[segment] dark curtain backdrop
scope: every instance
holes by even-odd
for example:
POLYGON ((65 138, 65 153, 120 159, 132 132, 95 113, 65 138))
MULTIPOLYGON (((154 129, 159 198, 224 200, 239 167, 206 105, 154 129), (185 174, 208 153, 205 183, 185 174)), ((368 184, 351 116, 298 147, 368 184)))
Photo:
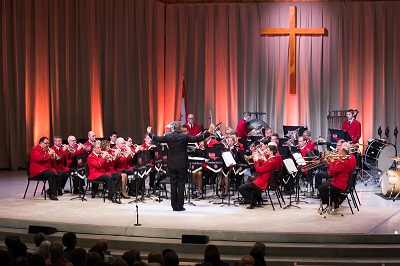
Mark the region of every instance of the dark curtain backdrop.
POLYGON ((199 124, 209 125, 210 110, 215 123, 222 122, 223 127, 235 126, 244 111, 263 111, 268 113, 262 117, 276 132, 282 134, 282 125, 307 125, 315 137, 327 135, 327 110, 355 108, 361 111, 358 118, 362 123, 362 141, 377 137, 376 129, 381 125, 384 130, 388 125, 391 131, 389 140, 394 144, 393 129, 400 124, 398 103, 400 99, 400 1, 360 2, 305 2, 214 4, 180 4, 166 5, 156 0, 87 0, 83 1, 75 0, 0 0, 1 28, 1 58, 0 71, 1 79, 0 134, 4 147, 0 155, 0 168, 17 169, 25 163, 30 148, 36 144, 41 136, 61 135, 65 139, 72 134, 79 138, 86 138, 88 130, 94 130, 98 137, 107 137, 111 129, 123 136, 132 136, 135 143, 141 143, 148 124, 160 135, 167 123, 180 118, 182 84, 185 79, 189 112, 194 113, 199 124), (258 33, 261 27, 289 27, 289 5, 297 5, 297 27, 324 27, 328 33, 324 36, 297 36, 297 95, 290 95, 288 88, 288 53, 289 37, 262 36, 258 33))

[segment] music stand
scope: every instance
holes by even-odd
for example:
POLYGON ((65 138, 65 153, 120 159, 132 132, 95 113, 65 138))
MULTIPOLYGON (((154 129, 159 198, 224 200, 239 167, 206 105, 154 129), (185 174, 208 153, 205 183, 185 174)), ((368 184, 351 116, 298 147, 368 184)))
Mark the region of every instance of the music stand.
MULTIPOLYGON (((289 174, 290 175, 288 180, 284 182, 286 183, 292 178, 298 183, 296 176, 297 176, 298 171, 294 163, 293 159, 289 158, 286 159, 282 161, 286 169, 289 174)), ((283 208, 285 209, 291 207, 295 207, 301 209, 300 207, 292 204, 292 198, 290 193, 289 198, 289 204, 283 208)), ((296 185, 297 187, 297 184, 296 185)))
POLYGON ((330 141, 333 148, 336 148, 337 140, 342 139, 346 141, 351 141, 351 138, 346 130, 332 129, 328 129, 330 133, 330 141))
POLYGON ((85 169, 85 165, 87 162, 87 158, 89 154, 86 153, 84 154, 73 155, 72 161, 69 168, 75 169, 75 171, 70 174, 75 177, 79 177, 80 179, 78 183, 79 196, 71 198, 70 200, 78 199, 82 199, 87 200, 82 196, 81 191, 81 189, 80 184, 82 179, 84 183, 85 178, 87 178, 85 169))
POLYGON ((205 158, 206 168, 210 171, 217 175, 217 189, 215 190, 218 190, 218 183, 219 179, 218 177, 218 173, 222 171, 222 168, 224 164, 222 157, 222 150, 218 148, 206 148, 205 153, 205 158))
POLYGON ((191 201, 191 194, 193 178, 193 173, 196 173, 202 169, 202 164, 205 160, 205 158, 201 157, 188 157, 189 163, 189 169, 190 177, 188 189, 188 202, 185 203, 193 206, 197 206, 192 202, 191 201))
MULTIPOLYGON (((232 153, 229 151, 224 151, 226 152, 222 152, 222 157, 224 161, 225 165, 225 166, 229 168, 229 170, 227 174, 228 178, 228 181, 226 185, 228 186, 228 203, 226 203, 224 202, 224 198, 222 197, 221 207, 226 205, 230 206, 232 205, 236 207, 238 207, 239 206, 233 203, 231 205, 230 200, 230 196, 231 196, 229 191, 230 187, 230 175, 232 171, 232 170, 235 166, 237 164, 234 158, 232 153)), ((215 203, 213 204, 217 204, 219 203, 215 203)))
POLYGON ((255 145, 258 145, 259 144, 259 140, 265 137, 263 136, 247 136, 245 144, 246 142, 245 150, 249 150, 247 149, 249 148, 251 144, 255 143, 255 145))
POLYGON ((151 170, 150 161, 151 155, 150 150, 145 150, 136 154, 137 160, 136 171, 138 172, 136 173, 137 177, 135 179, 136 184, 135 189, 135 200, 128 202, 128 204, 135 202, 136 204, 139 200, 140 201, 144 203, 144 196, 145 190, 144 192, 145 184, 145 178, 147 177, 151 170), (140 199, 138 199, 138 192, 139 180, 141 179, 143 180, 142 187, 142 194, 140 199))
MULTIPOLYGON (((158 144, 156 148, 154 148, 154 156, 153 158, 154 168, 158 175, 158 179, 162 178, 159 176, 167 174, 166 173, 166 171, 163 167, 163 160, 164 156, 163 151, 163 147, 159 145, 158 144)), ((160 190, 159 188, 158 195, 158 199, 154 199, 154 201, 158 201, 159 203, 162 201, 161 196, 160 190)), ((154 186, 155 190, 157 186, 156 183, 157 183, 155 180, 154 186)))

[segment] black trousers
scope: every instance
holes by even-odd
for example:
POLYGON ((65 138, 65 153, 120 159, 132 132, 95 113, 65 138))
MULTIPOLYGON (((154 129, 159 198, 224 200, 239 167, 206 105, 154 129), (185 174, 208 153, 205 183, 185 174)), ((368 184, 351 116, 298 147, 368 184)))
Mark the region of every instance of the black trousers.
POLYGON ((49 194, 53 195, 57 195, 57 191, 60 186, 61 182, 61 179, 58 179, 57 175, 51 170, 44 170, 44 171, 34 177, 31 178, 31 180, 45 179, 48 181, 49 187, 49 194))
POLYGON ((254 205, 258 202, 259 204, 262 200, 261 195, 261 189, 258 187, 252 182, 248 182, 244 184, 239 186, 238 190, 245 200, 246 203, 250 203, 254 205))
POLYGON ((179 210, 183 209, 184 201, 184 197, 185 183, 187 178, 188 172, 187 168, 169 168, 169 172, 171 185, 171 205, 173 210, 179 210))
POLYGON ((320 185, 321 186, 323 179, 329 180, 328 171, 321 171, 323 172, 318 172, 315 176, 315 188, 318 189, 320 185))
POLYGON ((57 173, 58 179, 62 179, 59 181, 61 182, 59 187, 56 189, 64 189, 66 183, 68 179, 69 173, 59 170, 57 170, 57 173))
POLYGON ((117 192, 121 186, 121 173, 112 173, 112 176, 108 175, 103 175, 94 180, 99 181, 105 181, 109 192, 109 197, 110 197, 115 193, 117 192))
POLYGON ((330 198, 331 205, 333 201, 334 203, 334 194, 339 191, 343 191, 342 190, 336 187, 331 184, 332 180, 333 179, 330 179, 324 183, 321 185, 320 185, 318 189, 320 194, 321 200, 323 204, 329 204, 329 196, 330 198), (330 192, 329 190, 330 187, 330 192))

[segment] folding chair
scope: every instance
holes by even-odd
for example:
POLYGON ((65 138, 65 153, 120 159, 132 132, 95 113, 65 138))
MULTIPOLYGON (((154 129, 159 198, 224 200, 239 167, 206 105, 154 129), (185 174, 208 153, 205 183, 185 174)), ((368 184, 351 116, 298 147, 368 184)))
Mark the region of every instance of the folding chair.
POLYGON ((27 175, 28 181, 26 189, 24 195, 23 199, 25 199, 28 188, 29 188, 30 182, 37 182, 36 185, 35 190, 33 196, 35 197, 38 186, 40 182, 43 182, 43 186, 41 194, 42 196, 44 193, 44 197, 46 201, 47 197, 45 190, 45 186, 47 181, 47 179, 41 179, 37 178, 33 180, 31 179, 30 172, 30 161, 27 161, 26 166, 27 175))

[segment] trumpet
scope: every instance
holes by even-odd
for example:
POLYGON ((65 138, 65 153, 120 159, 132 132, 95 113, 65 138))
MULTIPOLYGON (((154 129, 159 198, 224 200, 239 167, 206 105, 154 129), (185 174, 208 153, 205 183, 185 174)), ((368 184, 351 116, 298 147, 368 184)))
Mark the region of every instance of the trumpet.
POLYGON ((262 159, 263 160, 265 160, 264 153, 260 148, 257 148, 253 153, 253 154, 248 156, 244 156, 245 161, 248 162, 251 160, 255 161, 254 160, 254 156, 256 156, 256 155, 262 159))

